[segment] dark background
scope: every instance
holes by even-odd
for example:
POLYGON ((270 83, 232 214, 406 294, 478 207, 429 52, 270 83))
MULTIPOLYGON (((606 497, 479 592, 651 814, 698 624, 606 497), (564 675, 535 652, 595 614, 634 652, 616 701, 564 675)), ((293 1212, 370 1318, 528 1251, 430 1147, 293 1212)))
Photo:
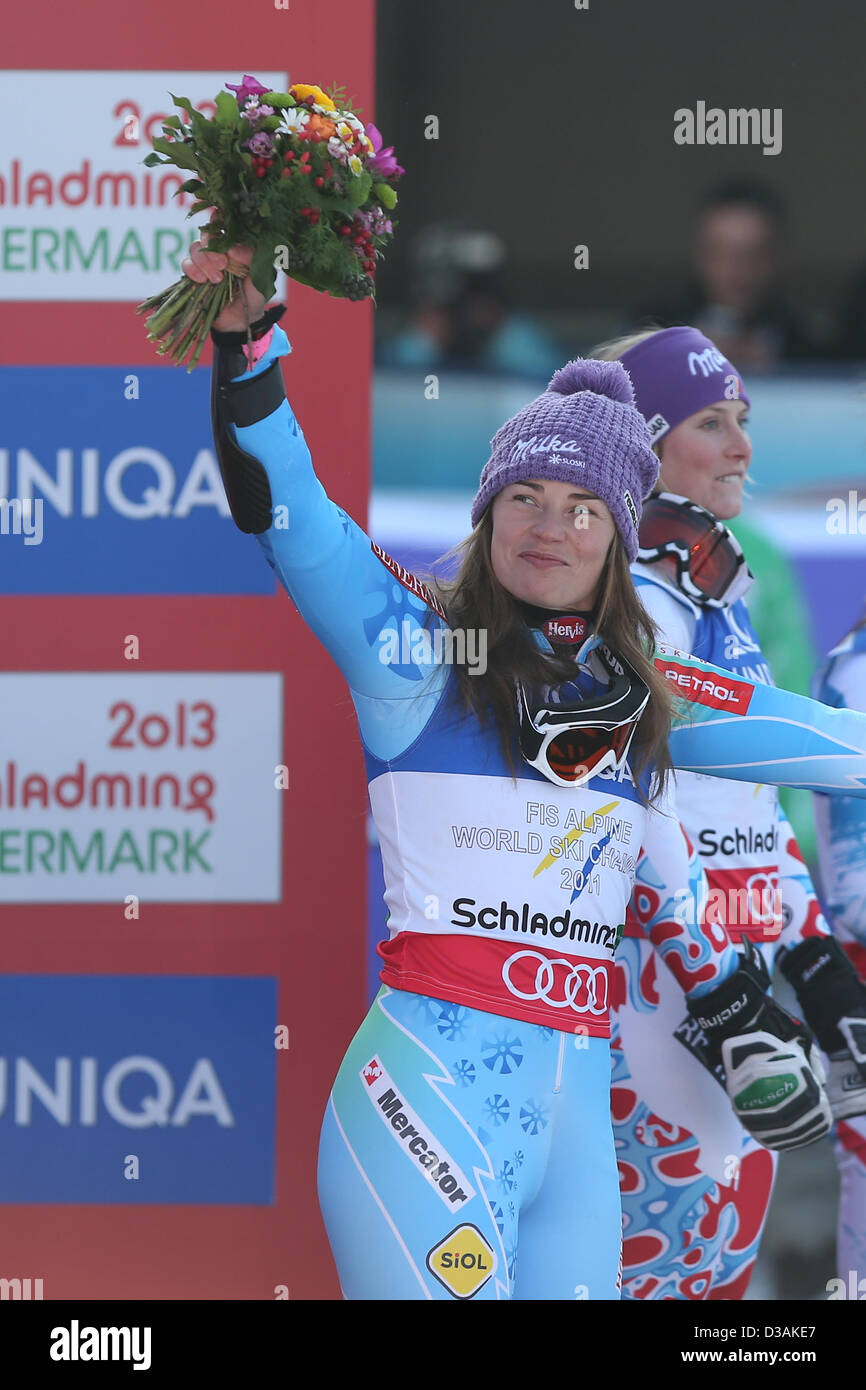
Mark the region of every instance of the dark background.
POLYGON ((863 76, 865 26, 863 6, 853 0, 816 4, 808 0, 737 0, 709 6, 676 0, 589 0, 588 10, 576 10, 570 0, 434 0, 379 0, 377 28, 377 122, 408 172, 402 182, 399 232, 379 277, 380 328, 407 299, 410 237, 428 222, 456 218, 494 229, 505 239, 510 255, 510 284, 518 304, 589 340, 608 314, 623 314, 681 287, 692 243, 695 199, 718 181, 734 175, 758 178, 782 196, 789 211, 787 290, 792 304, 834 314, 850 275, 865 257, 866 194, 863 153, 866 111, 863 76), (782 152, 772 157, 757 146, 676 146, 673 111, 700 101, 719 107, 783 108, 782 152), (590 270, 573 269, 573 247, 580 242, 589 247, 590 270), (424 139, 424 116, 439 116, 439 140, 424 139))
MULTIPOLYGON (((401 181, 397 233, 377 276, 376 342, 380 346, 406 324, 413 307, 413 240, 424 227, 443 222, 491 230, 505 242, 508 258, 505 284, 515 309, 528 314, 561 345, 562 357, 583 354, 602 339, 628 331, 650 306, 678 299, 690 279, 699 201, 729 178, 756 180, 782 199, 787 213, 780 281, 782 302, 806 319, 820 349, 809 381, 781 362, 770 385, 795 385, 774 423, 806 428, 815 439, 815 488, 830 488, 841 421, 819 415, 800 421, 801 392, 858 362, 851 390, 862 396, 862 343, 844 364, 839 346, 846 305, 858 316, 852 285, 866 264, 866 225, 864 49, 866 14, 860 0, 735 0, 716 6, 678 0, 589 0, 589 9, 575 10, 573 0, 434 0, 378 0, 376 122, 407 172, 401 181), (708 107, 782 109, 782 153, 765 156, 760 145, 677 146, 673 113, 701 102, 708 107), (589 270, 574 269, 574 247, 588 246, 589 270), (439 139, 424 139, 425 117, 439 117, 439 139)), ((761 1252, 747 1297, 751 1300, 823 1299, 834 1274, 838 1178, 829 1142, 783 1157, 761 1252)), ((384 392, 385 373, 377 373, 373 475, 380 485, 436 488, 444 464, 423 454, 432 409, 420 386, 426 368, 418 361, 384 392), (386 459, 389 432, 400 437, 386 459)), ((458 386, 449 378, 442 395, 459 444, 467 431, 458 386)), ((863 598, 852 568, 838 594, 840 610, 863 598)), ((489 393, 496 424, 515 406, 494 399, 498 383, 489 379, 477 388, 489 393)), ((784 446, 773 497, 786 501, 784 446)), ((484 462, 487 435, 477 421, 477 469, 484 462)), ((460 484, 474 489, 477 471, 473 462, 460 484)), ((824 532, 824 496, 819 496, 816 531, 824 532)), ((766 484, 768 440, 757 453, 766 484)), ((759 422, 773 400, 764 396, 755 417, 759 422)), ((829 563, 830 551, 821 551, 813 572, 829 563)), ((834 614, 840 636, 848 618, 834 614)), ((797 1007, 782 985, 781 1002, 797 1007)))

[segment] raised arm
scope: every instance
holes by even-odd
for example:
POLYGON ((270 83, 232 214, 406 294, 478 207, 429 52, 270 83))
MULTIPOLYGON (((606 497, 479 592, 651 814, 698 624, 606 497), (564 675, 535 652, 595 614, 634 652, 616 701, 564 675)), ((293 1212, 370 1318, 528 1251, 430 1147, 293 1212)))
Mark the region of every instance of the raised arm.
MULTIPOLYGON (((276 311, 263 315, 265 300, 247 280, 242 293, 216 319, 211 409, 215 446, 233 517, 242 530, 255 536, 265 556, 302 616, 339 666, 355 696, 375 700, 400 700, 418 694, 421 683, 428 680, 431 699, 436 698, 447 670, 433 660, 435 630, 445 626, 445 615, 427 588, 381 551, 341 507, 329 498, 316 475, 304 434, 287 400, 279 359, 292 351, 284 331, 269 321, 276 311), (248 328, 263 335, 251 347, 245 346, 248 328), (421 628, 428 640, 417 640, 421 628)), ((225 271, 226 259, 196 242, 183 266, 190 278, 218 280, 225 271)), ((234 261, 249 259, 249 248, 232 248, 234 261)))

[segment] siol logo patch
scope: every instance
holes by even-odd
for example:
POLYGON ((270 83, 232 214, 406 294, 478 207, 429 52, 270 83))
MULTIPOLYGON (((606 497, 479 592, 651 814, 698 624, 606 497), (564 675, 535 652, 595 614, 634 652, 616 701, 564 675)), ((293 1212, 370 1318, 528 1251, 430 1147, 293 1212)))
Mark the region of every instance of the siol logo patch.
POLYGON ((432 1274, 458 1299, 470 1299, 486 1284, 496 1271, 497 1259, 495 1252, 480 1230, 474 1224, 463 1224, 454 1229, 448 1236, 428 1252, 426 1264, 432 1274))

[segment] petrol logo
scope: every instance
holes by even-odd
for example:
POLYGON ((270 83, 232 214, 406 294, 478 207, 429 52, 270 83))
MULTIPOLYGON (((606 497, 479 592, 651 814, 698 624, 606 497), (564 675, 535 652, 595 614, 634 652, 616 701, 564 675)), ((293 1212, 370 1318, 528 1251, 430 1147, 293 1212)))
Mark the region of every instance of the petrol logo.
POLYGON ((479 1229, 474 1224, 461 1224, 428 1252, 426 1264, 428 1268, 441 1284, 457 1299, 468 1300, 475 1296, 493 1276, 497 1267, 497 1257, 494 1250, 479 1229))

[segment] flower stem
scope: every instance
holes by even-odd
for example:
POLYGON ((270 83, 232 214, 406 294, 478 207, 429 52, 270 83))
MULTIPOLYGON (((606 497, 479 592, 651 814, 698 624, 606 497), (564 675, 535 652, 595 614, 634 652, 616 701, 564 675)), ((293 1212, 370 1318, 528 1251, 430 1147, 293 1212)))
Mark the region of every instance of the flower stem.
POLYGON ((221 284, 217 292, 212 297, 201 328, 201 334, 194 353, 188 367, 188 372, 192 370, 197 364, 213 323, 215 319, 225 306, 228 296, 221 284))

